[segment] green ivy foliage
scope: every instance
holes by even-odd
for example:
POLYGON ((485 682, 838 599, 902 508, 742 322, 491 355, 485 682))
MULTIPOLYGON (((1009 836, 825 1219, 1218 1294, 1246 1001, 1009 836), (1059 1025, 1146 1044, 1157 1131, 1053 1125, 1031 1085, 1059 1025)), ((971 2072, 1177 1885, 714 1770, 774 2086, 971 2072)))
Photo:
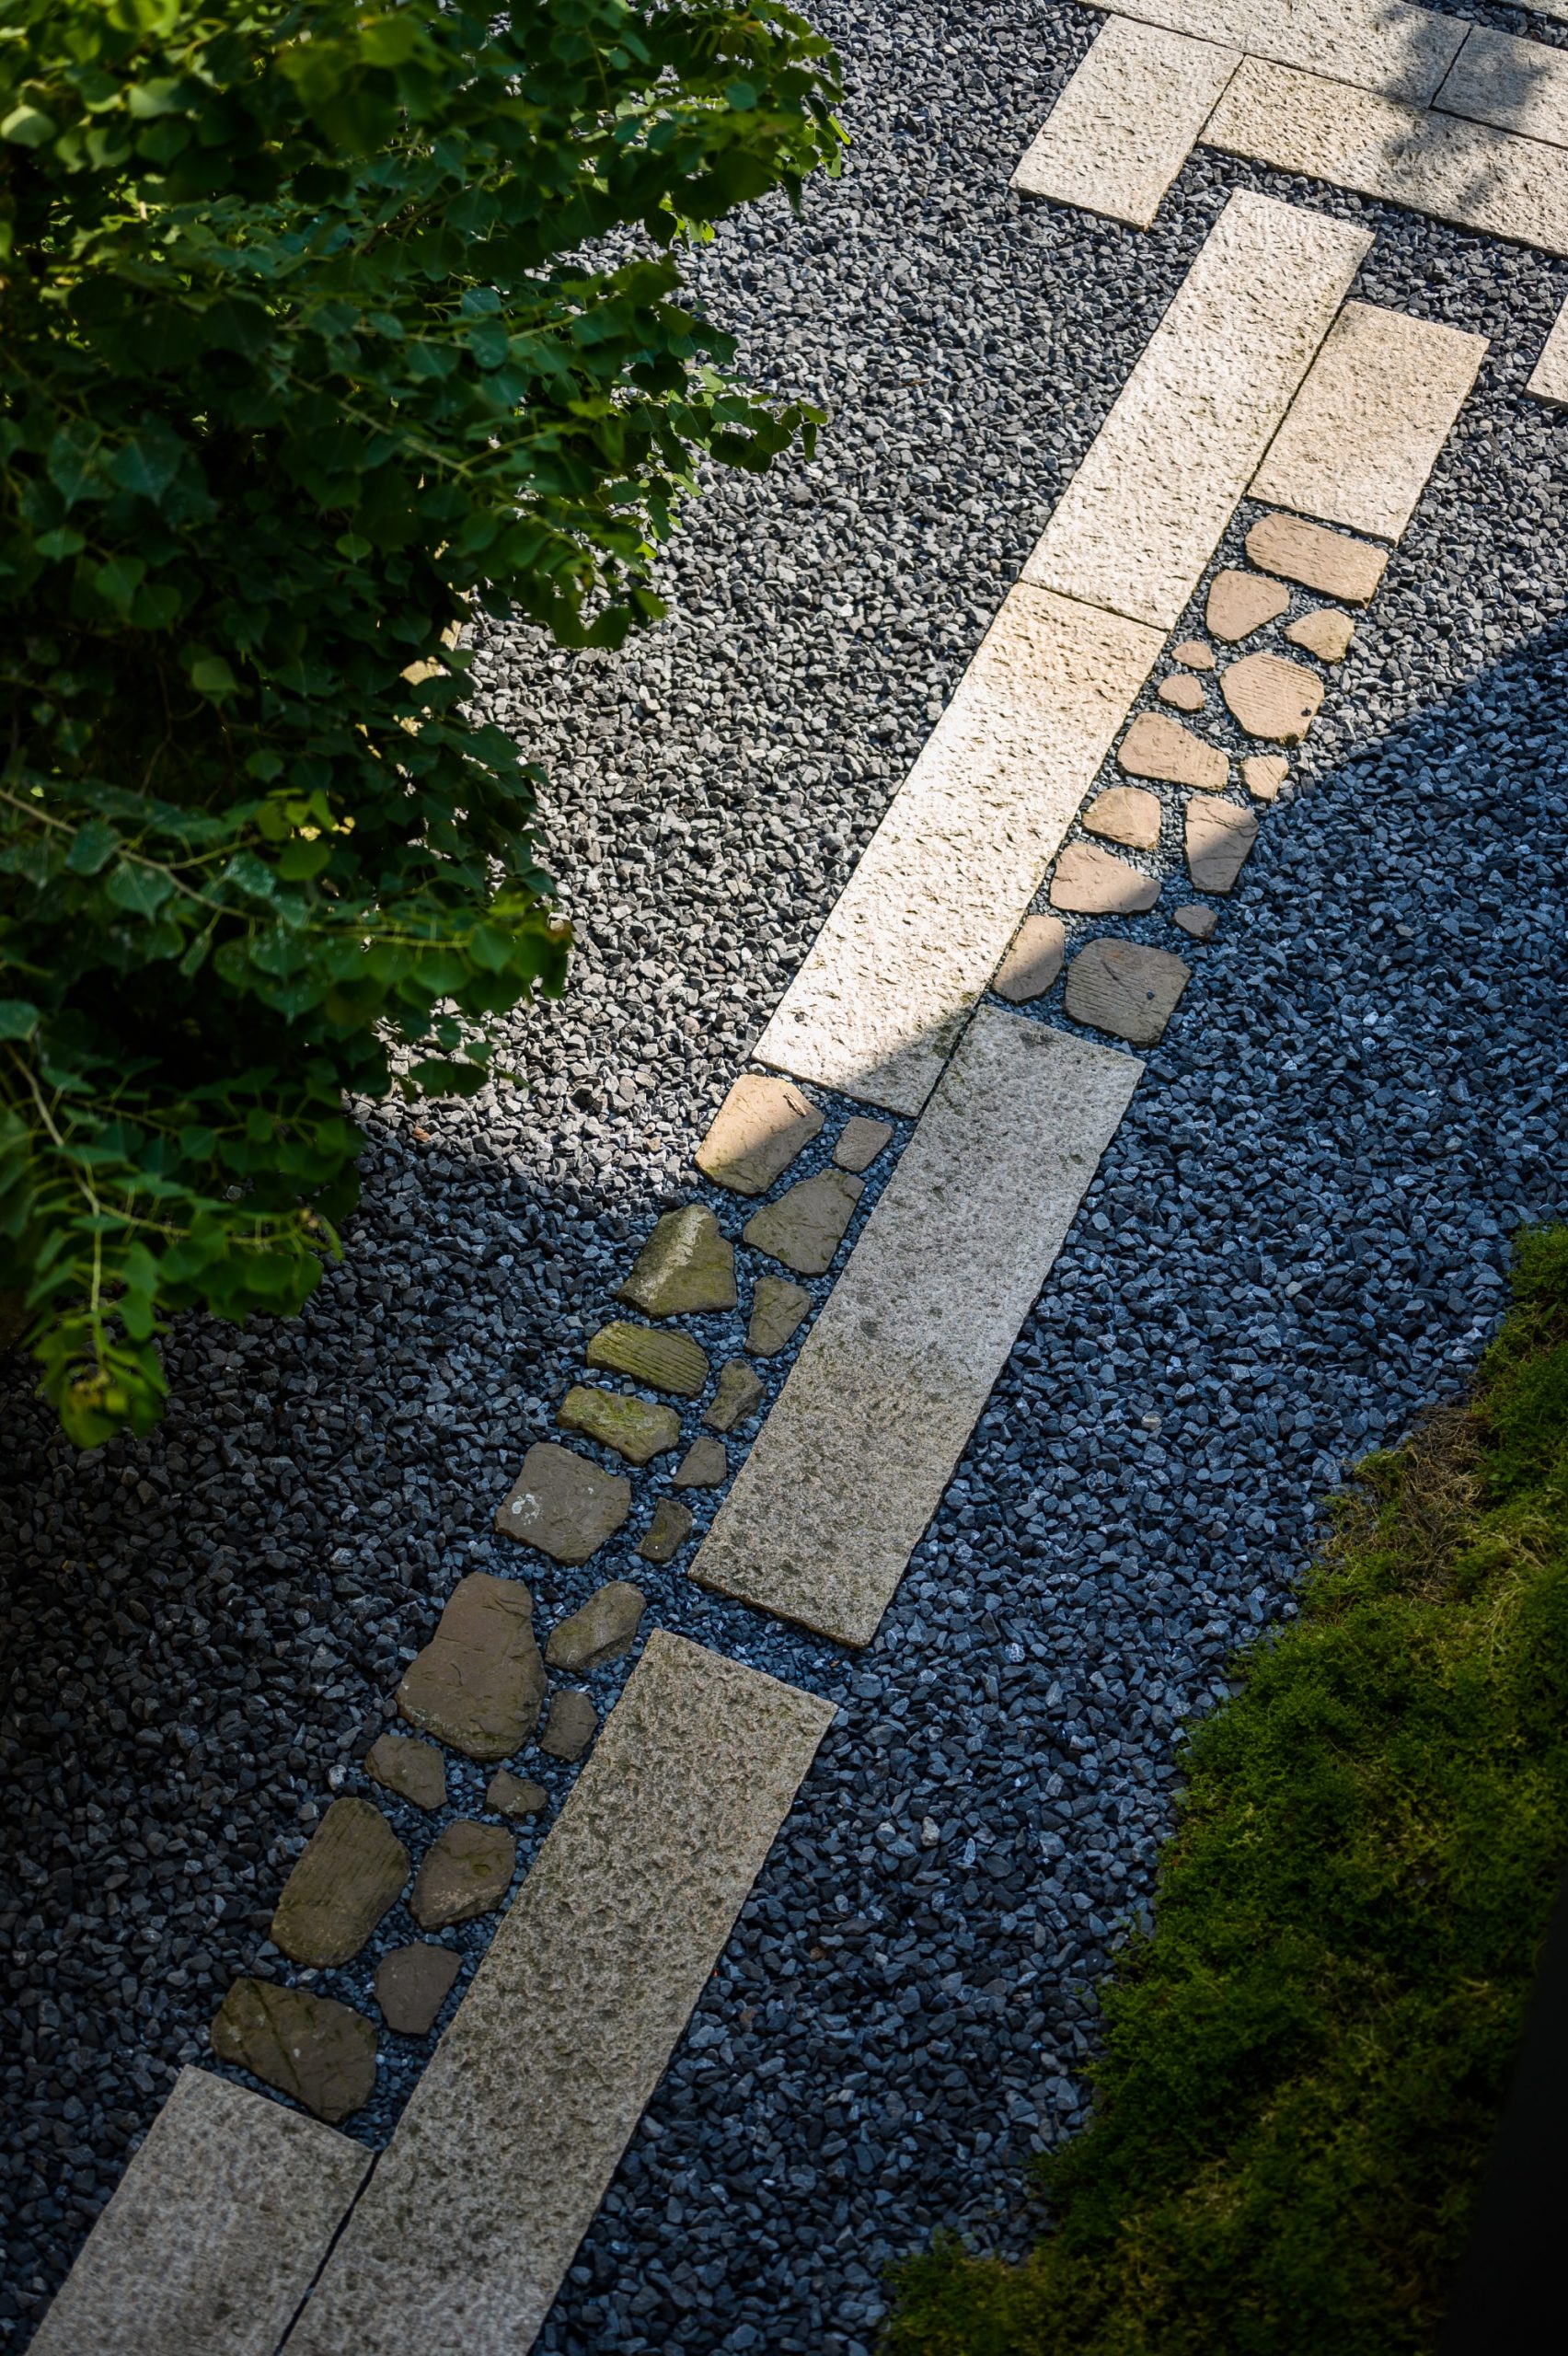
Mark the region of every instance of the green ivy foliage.
POLYGON ((681 301, 680 250, 721 214, 836 161, 836 62, 800 17, 768 0, 525 0, 501 9, 441 0, 0 0, 0 1288, 19 1292, 47 1392, 79 1444, 151 1425, 161 1408, 160 1319, 196 1304, 230 1318, 298 1311, 354 1198, 358 1136, 343 1100, 404 1086, 470 1093, 488 1078, 493 1020, 534 991, 561 988, 568 944, 529 837, 536 778, 504 734, 465 718, 464 615, 522 611, 566 644, 612 646, 663 610, 649 583, 652 556, 703 459, 759 470, 821 422, 808 407, 752 398, 731 377, 732 342, 681 301))

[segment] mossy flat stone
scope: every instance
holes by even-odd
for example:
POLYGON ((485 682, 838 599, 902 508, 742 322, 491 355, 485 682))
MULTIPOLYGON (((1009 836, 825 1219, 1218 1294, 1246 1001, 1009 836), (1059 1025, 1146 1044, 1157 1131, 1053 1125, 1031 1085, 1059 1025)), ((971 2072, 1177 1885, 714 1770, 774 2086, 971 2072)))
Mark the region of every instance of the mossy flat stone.
POLYGON ((541 1812, 548 1807, 548 1796, 544 1787, 536 1781, 521 1778, 505 1768, 497 1771, 489 1783, 485 1796, 485 1806, 494 1812, 516 1819, 531 1817, 541 1812))
POLYGON ((547 1755, 570 1763, 580 1758, 597 1731, 598 1715, 592 1699, 584 1692, 572 1691, 557 1693, 551 1700, 547 1724, 538 1747, 547 1755))
POLYGON ((635 1465, 643 1466, 659 1454, 680 1447, 681 1422, 675 1410, 591 1386, 573 1385, 557 1412, 559 1426, 606 1446, 635 1465))
POLYGON ((677 1330, 662 1332, 625 1321, 615 1321, 600 1329, 588 1345, 585 1360, 590 1368, 620 1373, 654 1389, 679 1396, 695 1397, 704 1389, 711 1369, 706 1352, 688 1335, 677 1330))
POLYGON ((376 1782, 425 1811, 443 1807, 446 1800, 445 1763, 441 1752, 432 1743, 386 1732, 379 1737, 363 1761, 365 1772, 376 1782))
POLYGON ((510 1886, 516 1865, 515 1839, 502 1828, 462 1819, 444 1831, 422 1859, 409 1901, 414 1920, 421 1930, 432 1930, 475 1919, 497 1909, 510 1886))
POLYGON ((331 2125, 362 2108, 375 2089, 377 2033, 371 2020, 336 2001, 266 1981, 243 1977, 233 1984, 209 2032, 213 2051, 221 2059, 247 2069, 331 2125))
POLYGON ((753 1415, 764 1397, 764 1385, 754 1370, 741 1359, 730 1360, 721 1370, 714 1395, 701 1420, 716 1431, 726 1432, 753 1415))
POLYGON ((496 1529, 568 1565, 583 1563, 623 1525, 631 1508, 631 1484, 623 1476, 608 1472, 585 1457, 551 1442, 541 1442, 529 1449, 514 1488, 497 1511, 496 1529))
POLYGON ((655 1564, 664 1564, 671 1561, 690 1534, 693 1525, 693 1516, 689 1508, 670 1498, 661 1498, 657 1504, 650 1524, 637 1550, 640 1556, 655 1564))
POLYGON ((674 1475, 674 1485, 679 1488, 720 1486, 727 1479, 729 1471, 727 1454, 721 1440, 699 1437, 686 1451, 674 1475))
POLYGON ((732 1309, 736 1303, 733 1248, 721 1232, 712 1212, 697 1203, 663 1214, 616 1298, 652 1317, 664 1317, 732 1309))
POLYGON ((824 1115, 790 1082, 770 1075, 744 1074, 732 1087, 696 1154, 696 1165, 709 1179, 744 1196, 763 1194, 822 1128, 824 1115))
POLYGON ((296 1963, 321 1968, 343 1964, 356 1953, 402 1892, 409 1872, 409 1854, 381 1811, 363 1797, 335 1799, 288 1877, 272 1919, 270 1934, 273 1944, 296 1963))
POLYGON ((398 1705, 405 1720, 478 1761, 498 1761, 514 1752, 534 1730, 546 1688, 544 1668, 531 1625, 532 1598, 521 1582, 473 1572, 461 1580, 444 1608, 435 1634, 409 1667, 398 1690, 398 1705))
POLYGON ((545 1653, 549 1666, 569 1674, 588 1673, 624 1656, 636 1637, 646 1601, 640 1589, 630 1582, 617 1580, 601 1587, 578 1611, 565 1618, 551 1631, 545 1653))
POLYGON ((745 1242, 799 1274, 815 1276, 826 1273, 847 1228, 863 1188, 862 1180, 833 1168, 794 1184, 781 1197, 755 1213, 743 1230, 745 1242))
POLYGON ((459 1952, 435 1944, 421 1942, 396 1949, 379 1962, 375 1976, 375 1993, 387 2027, 398 2034, 416 2036, 428 2035, 461 1969, 462 1958, 459 1952))
POLYGON ((747 1351, 757 1356, 773 1356, 786 1347, 813 1306, 813 1297, 807 1289, 788 1280, 765 1274, 758 1278, 754 1288, 752 1308, 744 1345, 747 1351))

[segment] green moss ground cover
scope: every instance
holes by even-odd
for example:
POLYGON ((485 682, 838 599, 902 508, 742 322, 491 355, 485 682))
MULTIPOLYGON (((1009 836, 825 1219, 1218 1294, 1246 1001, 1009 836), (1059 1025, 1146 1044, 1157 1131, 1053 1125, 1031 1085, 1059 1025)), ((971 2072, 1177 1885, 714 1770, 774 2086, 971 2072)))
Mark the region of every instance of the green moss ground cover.
POLYGON ((1482 1366, 1471 1404, 1435 1414, 1401 1449, 1368 1460, 1297 1623, 1243 1659, 1236 1696, 1194 1730, 1180 1823, 1163 1865, 1152 1935, 1128 1952, 1106 1999, 1095 2123, 1042 2166, 1051 2229, 1023 2265, 975 2258, 951 2239, 900 2269, 882 2356, 1381 2356, 1432 2347, 1495 2122, 1568 1842, 1568 1229, 1522 1238, 1511 1315, 1482 1366))

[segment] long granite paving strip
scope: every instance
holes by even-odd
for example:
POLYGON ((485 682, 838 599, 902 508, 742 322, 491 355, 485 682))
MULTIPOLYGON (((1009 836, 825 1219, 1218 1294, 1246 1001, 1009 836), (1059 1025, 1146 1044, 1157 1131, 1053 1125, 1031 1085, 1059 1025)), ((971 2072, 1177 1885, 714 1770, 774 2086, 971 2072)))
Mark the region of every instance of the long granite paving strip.
POLYGON ((1373 306, 1348 302, 1335 322, 1251 484, 1251 495, 1320 520, 1392 540, 1401 537, 1488 349, 1488 339, 1373 306))
POLYGON ((1568 146, 1568 56, 1562 51, 1482 26, 1473 26, 1434 102, 1438 109, 1562 146, 1568 146))
POLYGON ((1568 254, 1568 150, 1445 113, 1415 110, 1316 75, 1248 57, 1234 75, 1202 134, 1204 143, 1286 171, 1302 174, 1475 230, 1528 244, 1555 255, 1568 254))
POLYGON ((186 2067, 30 2342, 38 2356, 272 2356, 370 2168, 374 2154, 346 2135, 202 2069, 186 2067))
POLYGON ((1060 1247, 1099 1161, 1124 1112, 1143 1067, 1134 1057, 987 1006, 979 1011, 888 1184, 692 1565, 692 1576, 709 1587, 852 1646, 870 1642, 1060 1247))
POLYGON ((662 1631, 653 1634, 428 2068, 286 2346, 287 2356, 409 2356, 415 2350, 461 2350, 461 2356, 525 2356, 625 2146, 700 1994, 835 1711, 831 1703, 662 1631))
POLYGON ((1151 225, 1162 197, 1183 167, 1226 84, 1240 60, 1240 52, 1120 17, 1111 17, 1063 91, 1044 126, 1012 176, 1014 188, 1145 227, 1151 225))
POLYGON ((1408 5, 1406 0, 1088 0, 1091 6, 1110 6, 1121 16, 1238 49, 1247 54, 1298 68, 1417 106, 1433 100, 1470 29, 1464 19, 1408 5))
POLYGON ((1568 302, 1565 303, 1555 322, 1525 388, 1528 393, 1538 398, 1568 405, 1568 302))
POLYGON ((967 1017, 986 987, 1160 648, 1158 631, 1034 589, 1012 591, 757 1044, 756 1057, 793 1075, 900 1113, 917 1114, 929 1097, 967 1017))
POLYGON ((1371 233, 1247 191, 1229 199, 1024 567, 1023 581, 1168 630, 1178 618, 1276 431, 1372 242, 1371 233))

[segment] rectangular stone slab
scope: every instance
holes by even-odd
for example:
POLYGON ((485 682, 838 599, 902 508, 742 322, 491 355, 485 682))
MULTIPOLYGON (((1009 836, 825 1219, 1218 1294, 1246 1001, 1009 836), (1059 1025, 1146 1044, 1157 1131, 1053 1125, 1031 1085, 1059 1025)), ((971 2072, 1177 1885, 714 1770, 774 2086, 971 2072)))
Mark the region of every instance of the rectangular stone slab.
POLYGON ((1015 189, 1143 226, 1150 226, 1163 195, 1183 167, 1209 114, 1239 60, 1239 52, 1116 16, 1110 18, 1056 101, 1049 118, 1012 177, 1015 189))
POLYGON ((1568 152, 1447 113, 1419 110, 1312 75, 1249 57, 1234 75, 1202 134, 1205 144, 1480 231, 1535 246, 1549 254, 1568 255, 1568 152))
POLYGON ((1116 13, 1404 100, 1419 105, 1432 100, 1466 37, 1465 21, 1398 0, 1113 0, 1116 13))
POLYGON ((287 2356, 410 2356, 425 2350, 473 2356, 525 2356, 621 2154, 704 1988, 834 1712, 832 1703, 661 1631, 649 1644, 410 2101, 300 2321, 286 2341, 287 2356))
POLYGON ((272 2356, 370 2167, 374 2154, 355 2140, 200 2068, 186 2067, 179 2076, 30 2343, 38 2356, 272 2356))
POLYGON ((1401 537, 1489 346, 1487 338, 1354 301, 1342 310, 1251 484, 1251 497, 1294 509, 1304 515, 1389 539, 1401 537))
POLYGON ((1555 322, 1525 389, 1535 398, 1553 402, 1568 404, 1568 303, 1565 303, 1555 322))
POLYGON ((979 1011, 885 1189, 693 1564, 691 1576, 711 1588, 853 1646, 870 1642, 1042 1286, 1143 1069, 1137 1059, 987 1006, 979 1011))
POLYGON ((1246 191, 1230 197, 1024 567, 1023 580, 1167 630, 1177 621, 1305 375, 1372 240, 1369 233, 1246 191))
POLYGON ((757 1045, 757 1057, 796 1076, 900 1113, 917 1113, 928 1098, 968 1014, 985 989, 1159 650, 1159 631, 1034 589, 1011 592, 757 1045))
POLYGON ((1434 102, 1437 109, 1561 146, 1568 145, 1568 56, 1562 51, 1481 26, 1473 26, 1434 102))

